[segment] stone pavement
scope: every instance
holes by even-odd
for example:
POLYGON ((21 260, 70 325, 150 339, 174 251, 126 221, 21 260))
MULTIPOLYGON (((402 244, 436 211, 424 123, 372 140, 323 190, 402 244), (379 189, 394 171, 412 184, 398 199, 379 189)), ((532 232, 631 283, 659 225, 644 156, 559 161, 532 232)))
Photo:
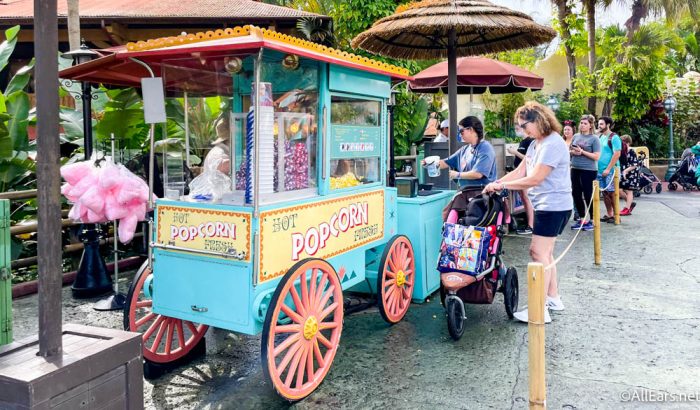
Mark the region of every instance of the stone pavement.
MULTIPOLYGON (((622 226, 603 225, 603 265, 593 265, 592 232, 582 232, 576 244, 559 264, 560 288, 566 311, 552 313, 553 323, 546 326, 547 403, 550 409, 700 408, 699 402, 651 403, 625 402, 626 397, 655 397, 662 393, 700 396, 700 219, 700 192, 667 192, 641 196, 633 216, 623 218, 622 226)), ((448 335, 443 310, 437 297, 422 305, 413 304, 404 321, 392 327, 386 325, 375 308, 346 317, 339 351, 327 379, 313 395, 294 406, 300 409, 342 408, 471 409, 524 409, 528 407, 527 326, 507 320, 500 294, 492 305, 467 305, 467 328, 460 342, 453 342, 448 335)), ((285 408, 289 404, 279 399, 263 381, 259 358, 260 338, 215 331, 208 338, 208 356, 146 385, 146 408, 208 409, 285 408)), ((121 328, 121 313, 97 313, 87 303, 72 301, 67 287, 64 291, 64 321, 121 328)), ((505 239, 506 261, 518 267, 521 286, 520 307, 527 303, 525 272, 530 238, 514 236, 505 239)), ((36 296, 15 301, 15 338, 36 333, 36 296)), ((556 257, 574 236, 568 229, 557 241, 556 257)))

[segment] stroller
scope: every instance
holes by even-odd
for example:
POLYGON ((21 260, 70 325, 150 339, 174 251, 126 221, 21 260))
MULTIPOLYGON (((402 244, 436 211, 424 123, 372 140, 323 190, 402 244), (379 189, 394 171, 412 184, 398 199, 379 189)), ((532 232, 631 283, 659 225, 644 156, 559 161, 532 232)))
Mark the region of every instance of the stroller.
POLYGON ((662 191, 662 183, 650 169, 643 165, 647 156, 642 153, 638 157, 639 167, 639 172, 638 185, 634 191, 634 196, 637 197, 641 196, 640 192, 644 192, 646 194, 650 194, 654 191, 659 195, 662 191))
POLYGON ((447 221, 444 226, 438 269, 441 273, 440 294, 443 305, 446 309, 448 330, 453 340, 459 340, 464 333, 466 317, 464 303, 477 304, 491 304, 497 292, 503 292, 506 315, 512 320, 513 314, 517 310, 519 293, 517 271, 514 267, 506 267, 501 257, 502 240, 507 232, 507 227, 510 222, 510 214, 508 203, 508 192, 504 191, 498 194, 480 195, 483 187, 464 187, 452 202, 447 221), (464 269, 465 263, 474 265, 468 269, 464 269), (450 223, 454 218, 455 212, 457 217, 456 224, 450 223), (474 241, 478 237, 481 242, 475 245, 474 241))
POLYGON ((698 156, 692 154, 685 157, 681 162, 677 170, 669 179, 668 189, 671 191, 675 191, 680 185, 685 191, 689 191, 695 188, 699 188, 697 179, 695 176, 695 172, 698 166, 698 156))

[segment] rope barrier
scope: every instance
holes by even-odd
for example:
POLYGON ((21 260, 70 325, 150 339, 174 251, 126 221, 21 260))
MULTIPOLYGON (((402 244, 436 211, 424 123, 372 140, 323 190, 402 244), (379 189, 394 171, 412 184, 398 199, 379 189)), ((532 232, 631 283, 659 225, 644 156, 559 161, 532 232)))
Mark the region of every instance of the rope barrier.
MULTIPOLYGON (((583 227, 582 223, 577 230, 576 234, 568 245, 564 250, 551 264, 546 266, 545 270, 551 269, 553 267, 566 255, 573 245, 577 239, 583 227)), ((610 178, 610 181, 606 187, 601 189, 602 192, 604 192, 613 185, 614 181, 614 173, 612 178, 610 178)), ((588 215, 590 207, 593 201, 593 196, 590 201, 586 205, 586 207, 584 215, 588 215)), ((616 168, 614 172, 617 172, 616 168)))

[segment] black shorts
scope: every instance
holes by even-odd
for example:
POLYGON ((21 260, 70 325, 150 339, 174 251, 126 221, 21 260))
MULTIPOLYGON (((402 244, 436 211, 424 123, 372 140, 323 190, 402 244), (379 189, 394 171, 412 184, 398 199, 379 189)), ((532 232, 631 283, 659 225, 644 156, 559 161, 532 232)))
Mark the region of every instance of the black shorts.
POLYGON ((571 210, 565 211, 536 211, 534 213, 534 218, 533 235, 536 235, 546 237, 555 237, 561 234, 567 225, 571 215, 571 210))

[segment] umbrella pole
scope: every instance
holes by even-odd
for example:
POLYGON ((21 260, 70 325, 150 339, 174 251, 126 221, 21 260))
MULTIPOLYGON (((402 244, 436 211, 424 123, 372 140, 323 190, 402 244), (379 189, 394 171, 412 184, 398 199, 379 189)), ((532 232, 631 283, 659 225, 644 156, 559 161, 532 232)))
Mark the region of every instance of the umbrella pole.
POLYGON ((458 145, 456 137, 457 133, 457 70, 456 65, 457 61, 456 50, 456 29, 451 29, 449 33, 448 42, 448 95, 449 115, 450 135, 448 139, 448 146, 450 155, 456 150, 458 145))

